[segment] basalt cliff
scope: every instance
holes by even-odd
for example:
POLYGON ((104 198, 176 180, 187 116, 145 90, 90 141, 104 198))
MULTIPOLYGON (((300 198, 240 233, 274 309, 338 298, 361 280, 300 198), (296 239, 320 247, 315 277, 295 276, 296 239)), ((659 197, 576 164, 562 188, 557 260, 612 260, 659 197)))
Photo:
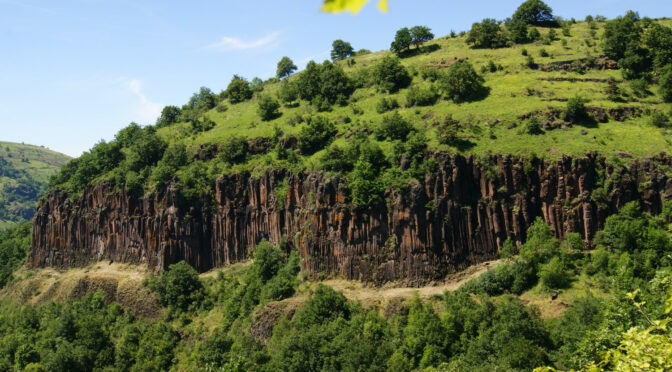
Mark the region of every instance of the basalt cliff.
POLYGON ((183 259, 201 271, 247 259, 262 239, 277 243, 283 239, 300 254, 305 269, 313 275, 339 274, 347 278, 379 282, 395 280, 419 283, 438 278, 469 265, 496 257, 506 238, 518 244, 524 242, 526 229, 538 217, 544 218, 559 239, 571 232, 579 232, 588 244, 607 216, 629 201, 640 200, 645 210, 658 214, 665 199, 672 197, 672 179, 664 173, 672 164, 672 158, 663 156, 630 161, 628 166, 612 166, 596 153, 577 158, 565 157, 558 160, 525 159, 512 156, 495 156, 478 160, 458 155, 437 154, 438 170, 419 182, 412 182, 406 190, 387 193, 385 203, 358 209, 350 202, 345 179, 321 173, 291 173, 271 169, 259 177, 247 175, 221 176, 214 186, 214 198, 189 204, 172 183, 156 193, 138 196, 108 182, 101 182, 91 186, 75 201, 62 191, 52 190, 41 202, 34 219, 30 265, 65 268, 86 265, 101 260, 147 264, 158 271, 183 259))

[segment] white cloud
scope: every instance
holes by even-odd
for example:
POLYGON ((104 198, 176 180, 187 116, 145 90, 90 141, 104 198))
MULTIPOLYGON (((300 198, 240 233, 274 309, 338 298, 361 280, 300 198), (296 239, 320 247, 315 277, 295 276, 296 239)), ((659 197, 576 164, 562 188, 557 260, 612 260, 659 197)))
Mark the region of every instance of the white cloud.
POLYGON ((325 59, 329 59, 330 55, 330 51, 327 50, 314 55, 309 56, 301 59, 297 61, 297 65, 301 66, 305 66, 308 62, 313 61, 317 62, 318 64, 323 62, 325 59))
POLYGON ((131 93, 137 97, 138 101, 137 115, 138 119, 137 120, 143 124, 152 123, 157 119, 160 114, 162 109, 162 104, 150 101, 142 92, 142 85, 141 80, 133 79, 131 80, 126 80, 124 83, 126 87, 131 93))
POLYGON ((245 40, 234 37, 221 37, 220 40, 204 47, 204 49, 219 50, 225 51, 230 50, 245 50, 261 48, 272 44, 277 40, 280 35, 280 33, 276 31, 255 40, 245 40))

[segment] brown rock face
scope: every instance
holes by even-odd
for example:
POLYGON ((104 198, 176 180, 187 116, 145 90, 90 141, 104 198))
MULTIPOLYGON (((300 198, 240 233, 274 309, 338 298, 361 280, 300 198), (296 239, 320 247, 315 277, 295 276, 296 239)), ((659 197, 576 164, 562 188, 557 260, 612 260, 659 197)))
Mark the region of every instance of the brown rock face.
POLYGON ((277 243, 285 234, 303 259, 304 268, 311 273, 338 273, 347 278, 376 281, 402 280, 418 283, 442 277, 450 272, 497 256, 500 248, 507 238, 519 244, 524 241, 527 227, 538 217, 543 218, 561 239, 569 232, 578 232, 589 242, 607 216, 629 201, 640 199, 645 210, 658 214, 664 200, 672 195, 672 181, 658 167, 672 164, 672 158, 660 157, 636 161, 627 167, 612 167, 594 153, 581 158, 564 157, 556 161, 526 160, 505 156, 494 156, 480 163, 471 157, 436 154, 439 170, 420 182, 412 182, 407 190, 387 194, 387 205, 358 209, 350 203, 344 179, 317 173, 290 174, 283 171, 268 171, 258 179, 246 175, 226 176, 216 180, 214 202, 187 203, 172 184, 156 194, 137 197, 104 181, 88 189, 74 203, 62 192, 52 191, 40 205, 34 220, 30 263, 34 266, 75 267, 101 260, 147 264, 158 270, 183 259, 200 271, 246 259, 262 239, 277 243), (612 186, 598 198, 590 196, 602 179, 612 186))

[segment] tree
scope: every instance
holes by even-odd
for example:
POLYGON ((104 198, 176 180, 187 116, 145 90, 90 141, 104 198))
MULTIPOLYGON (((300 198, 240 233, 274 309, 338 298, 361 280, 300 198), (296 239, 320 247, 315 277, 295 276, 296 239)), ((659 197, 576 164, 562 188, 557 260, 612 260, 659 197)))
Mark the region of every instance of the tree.
POLYGON ((541 0, 527 0, 518 7, 512 17, 513 20, 519 20, 531 25, 544 26, 548 26, 555 25, 555 20, 550 7, 541 0))
POLYGON ((453 118, 452 114, 448 114, 439 124, 437 128, 437 136, 440 144, 451 145, 455 143, 458 138, 458 134, 461 128, 461 123, 453 118))
POLYGON ((431 29, 425 26, 415 26, 410 29, 411 39, 412 44, 416 46, 416 48, 420 48, 423 43, 431 40, 434 38, 434 34, 431 31, 431 29))
POLYGON ((281 85, 277 95, 280 100, 286 105, 290 105, 294 102, 299 98, 299 94, 298 87, 296 82, 291 82, 286 80, 281 83, 281 85))
POLYGON ((245 79, 237 75, 234 75, 225 92, 225 94, 228 98, 231 103, 234 104, 242 102, 251 99, 253 95, 253 92, 248 81, 245 79))
POLYGON ((399 58, 392 56, 387 56, 380 60, 380 62, 374 66, 372 73, 371 73, 375 84, 387 91, 394 92, 409 85, 412 79, 405 67, 400 62, 399 58))
POLYGON ((280 59, 277 65, 276 76, 281 79, 290 76, 298 68, 289 57, 285 56, 280 59))
POLYGON ((672 102, 672 65, 667 65, 662 71, 661 77, 659 79, 659 86, 660 92, 665 102, 672 102))
POLYGON ((478 74, 470 63, 466 61, 458 61, 450 66, 447 73, 440 78, 439 82, 439 86, 445 97, 452 100, 457 103, 461 102, 477 100, 487 94, 488 89, 483 85, 484 81, 483 77, 478 74))
POLYGON ((480 23, 474 23, 468 34, 466 41, 469 44, 473 44, 474 48, 499 48, 506 45, 506 38, 502 30, 499 22, 494 19, 485 19, 480 23))
POLYGON ((331 57, 332 61, 343 60, 353 55, 354 50, 350 43, 339 39, 332 43, 331 57))
POLYGON ((603 36, 603 43, 604 53, 610 58, 617 61, 625 57, 628 48, 638 46, 640 41, 642 30, 637 23, 637 17, 630 15, 623 17, 619 17, 606 23, 603 36))
POLYGON ((571 97, 567 102, 566 108, 564 114, 564 119, 569 122, 575 123, 579 122, 588 118, 588 114, 587 110, 585 106, 586 100, 579 96, 571 97))
POLYGON ((398 55, 400 55, 404 52, 410 49, 410 47, 413 42, 413 37, 410 31, 406 26, 396 32, 395 38, 391 45, 391 50, 398 55))
POLYGON ((407 137, 414 129, 411 123, 403 118, 396 110, 393 114, 384 116, 380 125, 376 130, 376 137, 381 140, 386 139, 405 141, 407 137))
POLYGON ((351 80, 340 67, 328 61, 320 65, 311 60, 304 71, 300 75, 296 81, 300 98, 307 100, 317 106, 322 111, 327 110, 333 103, 346 104, 348 99, 354 88, 351 80))
POLYGON ((330 143, 337 132, 336 128, 332 122, 327 118, 322 116, 318 116, 311 119, 307 125, 301 129, 297 138, 298 146, 303 154, 311 154, 325 147, 330 143))
POLYGON ((510 20, 506 25, 506 27, 509 32, 509 39, 512 43, 521 44, 525 43, 529 41, 528 34, 528 25, 524 21, 518 20, 510 20))
POLYGON ((258 105, 258 109, 257 111, 263 121, 268 121, 280 116, 280 112, 277 110, 281 107, 277 100, 267 95, 263 95, 259 100, 258 105))
POLYGON ((184 311, 186 311, 193 305, 198 306, 204 295, 204 289, 196 271, 188 264, 184 261, 180 261, 179 263, 170 265, 168 270, 163 270, 158 277, 152 278, 145 283, 154 291, 162 304, 184 311))
POLYGON ((156 126, 160 128, 171 125, 177 122, 181 112, 177 106, 165 106, 162 110, 160 117, 157 119, 156 126))

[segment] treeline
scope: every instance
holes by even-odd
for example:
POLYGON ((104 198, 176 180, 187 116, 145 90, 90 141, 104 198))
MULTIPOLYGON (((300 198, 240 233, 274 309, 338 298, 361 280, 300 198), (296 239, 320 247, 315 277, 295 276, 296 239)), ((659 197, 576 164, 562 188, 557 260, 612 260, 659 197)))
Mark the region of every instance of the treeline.
POLYGON ((377 370, 382 371, 527 370, 546 365, 561 369, 599 368, 608 370, 635 366, 645 360, 653 367, 670 366, 663 353, 671 347, 668 332, 652 320, 666 319, 667 298, 672 296, 672 245, 668 228, 672 218, 672 209, 668 203, 660 216, 650 216, 634 201, 606 220, 605 229, 597 234, 595 251, 585 251, 581 237, 571 233, 564 242, 556 240, 548 227, 540 219, 530 227, 526 243, 517 248, 508 241, 502 252, 506 262, 463 285, 460 289, 424 301, 416 297, 409 302, 393 301, 385 308, 365 308, 325 285, 315 285, 304 302, 285 302, 287 311, 276 302, 293 296, 299 287, 299 258, 284 238, 277 247, 263 241, 256 249, 253 263, 242 272, 222 274, 213 279, 200 279, 191 267, 182 262, 145 281, 167 309, 164 318, 153 321, 135 318, 115 304, 106 305, 101 291, 63 304, 17 307, 7 304, 0 306, 0 364, 3 370, 91 371, 95 370, 154 371, 174 369, 186 370, 257 371, 377 370), (559 317, 543 320, 535 307, 526 305, 516 296, 532 288, 542 294, 571 287, 575 280, 594 283, 593 293, 580 294, 559 317), (260 324, 273 329, 264 337, 250 329, 260 324), (202 319, 214 319, 208 314, 219 314, 213 326, 203 327, 202 319), (258 318, 269 308, 271 320, 258 318))
POLYGON ((0 157, 0 220, 8 222, 21 223, 32 218, 37 200, 46 188, 45 184, 39 182, 24 170, 15 168, 11 163, 0 157))

